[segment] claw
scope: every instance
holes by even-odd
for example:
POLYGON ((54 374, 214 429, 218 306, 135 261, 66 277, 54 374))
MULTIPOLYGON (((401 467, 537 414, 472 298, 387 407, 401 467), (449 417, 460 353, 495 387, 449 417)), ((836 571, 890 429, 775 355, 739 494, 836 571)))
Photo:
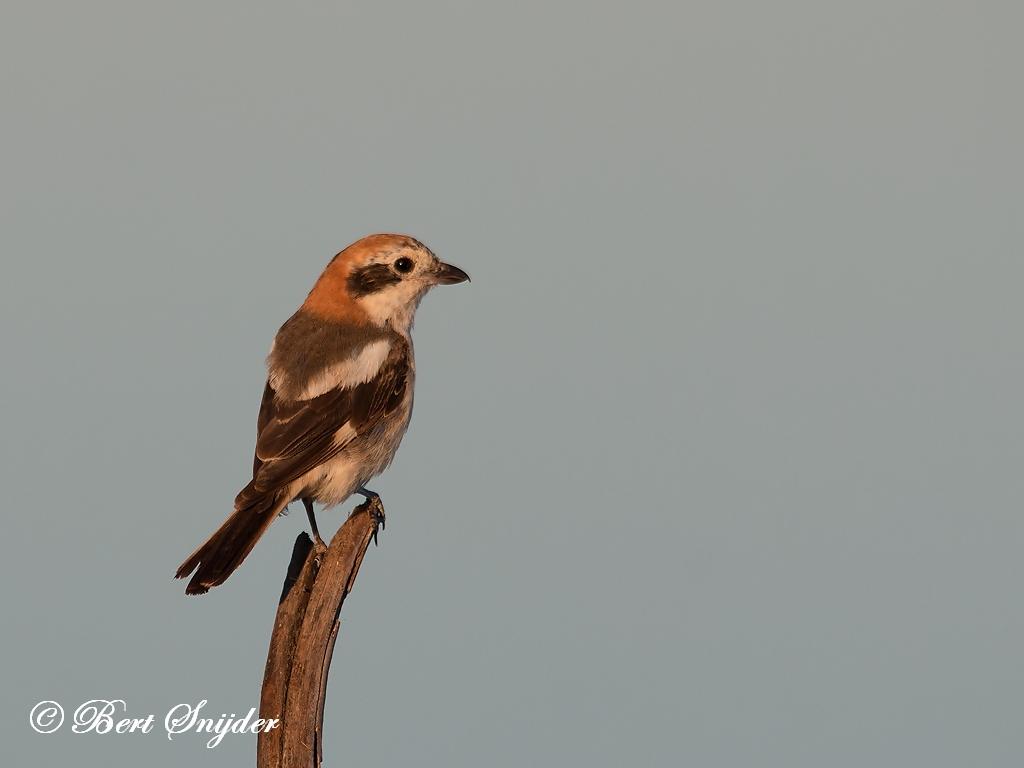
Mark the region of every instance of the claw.
POLYGON ((315 539, 313 544, 316 561, 318 566, 324 562, 328 549, 327 545, 318 535, 315 539))
POLYGON ((366 498, 363 507, 373 518, 376 524, 372 536, 375 546, 379 546, 377 539, 378 530, 384 530, 386 518, 382 503, 378 494, 361 487, 357 492, 361 494, 366 498))

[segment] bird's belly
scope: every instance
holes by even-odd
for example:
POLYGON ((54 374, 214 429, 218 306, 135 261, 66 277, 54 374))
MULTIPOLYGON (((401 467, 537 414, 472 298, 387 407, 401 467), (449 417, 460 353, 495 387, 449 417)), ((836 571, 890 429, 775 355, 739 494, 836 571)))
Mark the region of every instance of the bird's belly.
POLYGON ((295 498, 307 497, 328 507, 334 506, 344 501, 369 478, 363 478, 359 465, 343 454, 327 461, 309 472, 298 480, 295 498))
POLYGON ((328 508, 343 502, 357 490, 386 469, 393 459, 408 425, 408 415, 406 418, 382 425, 380 429, 357 438, 347 445, 340 453, 309 472, 296 482, 297 491, 292 498, 308 497, 328 508))

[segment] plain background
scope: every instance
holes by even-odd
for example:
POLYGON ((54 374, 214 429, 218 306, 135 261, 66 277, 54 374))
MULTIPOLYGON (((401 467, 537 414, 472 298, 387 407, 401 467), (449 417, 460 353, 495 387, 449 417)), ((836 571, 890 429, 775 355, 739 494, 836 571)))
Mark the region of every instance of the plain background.
MULTIPOLYGON (((437 289, 422 303, 415 332, 419 374, 413 425, 392 469, 376 481, 389 521, 346 606, 326 704, 326 766, 1013 766, 1024 760, 1024 447, 1022 298, 1024 221, 1024 7, 1019 2, 395 3, 62 3, 5 2, 0 30, 0 353, 1 581, 0 735, 5 764, 24 766, 252 766, 256 738, 231 736, 213 751, 196 735, 167 740, 159 723, 172 705, 208 699, 208 713, 243 713, 256 704, 273 614, 301 510, 277 521, 241 569, 211 595, 186 599, 174 568, 223 521, 248 476, 268 344, 335 252, 372 231, 408 232, 472 275, 472 284, 437 289), (27 714, 43 698, 73 708, 92 698, 124 698, 131 716, 157 715, 149 736, 36 735, 27 714)), ((320 518, 330 534, 353 503, 320 518)))

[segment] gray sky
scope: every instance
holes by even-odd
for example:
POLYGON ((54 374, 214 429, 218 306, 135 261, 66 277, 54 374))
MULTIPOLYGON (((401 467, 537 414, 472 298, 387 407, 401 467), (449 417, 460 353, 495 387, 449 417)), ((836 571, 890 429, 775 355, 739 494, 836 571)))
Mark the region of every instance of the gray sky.
MULTIPOLYGON (((388 527, 368 556, 343 616, 325 716, 325 766, 1011 766, 1024 757, 1024 550, 1023 257, 1024 228, 1024 7, 1019 3, 809 2, 420 4, 51 3, 6 2, 0 27, 0 435, 2 473, 0 731, 7 762, 25 766, 251 766, 256 739, 233 736, 211 751, 197 735, 166 738, 159 723, 173 705, 206 699, 214 716, 256 706, 275 605, 302 510, 278 521, 231 580, 202 598, 186 598, 174 568, 222 522, 248 476, 268 344, 335 252, 372 231, 408 232, 472 275, 472 284, 433 291, 417 317, 417 412, 394 466, 374 483, 388 510, 388 527), (94 698, 125 699, 130 717, 157 716, 148 735, 35 734, 27 715, 44 698, 73 708, 94 698)), ((320 519, 333 532, 352 503, 320 519)))

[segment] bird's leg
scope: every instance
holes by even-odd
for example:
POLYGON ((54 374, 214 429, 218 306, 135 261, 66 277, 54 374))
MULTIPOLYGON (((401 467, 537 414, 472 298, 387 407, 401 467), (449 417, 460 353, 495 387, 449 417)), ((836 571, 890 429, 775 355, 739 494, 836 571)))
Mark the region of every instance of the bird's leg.
POLYGON ((305 508, 311 527, 314 538, 314 544, 316 548, 326 550, 327 546, 322 539, 318 531, 312 500, 308 498, 303 498, 302 502, 305 508))
MULTIPOLYGON (((362 487, 359 487, 356 492, 364 496, 367 499, 365 505, 367 510, 374 518, 380 530, 385 528, 386 515, 380 498, 377 493, 362 487)), ((377 533, 375 528, 373 536, 374 543, 377 545, 377 533)))

